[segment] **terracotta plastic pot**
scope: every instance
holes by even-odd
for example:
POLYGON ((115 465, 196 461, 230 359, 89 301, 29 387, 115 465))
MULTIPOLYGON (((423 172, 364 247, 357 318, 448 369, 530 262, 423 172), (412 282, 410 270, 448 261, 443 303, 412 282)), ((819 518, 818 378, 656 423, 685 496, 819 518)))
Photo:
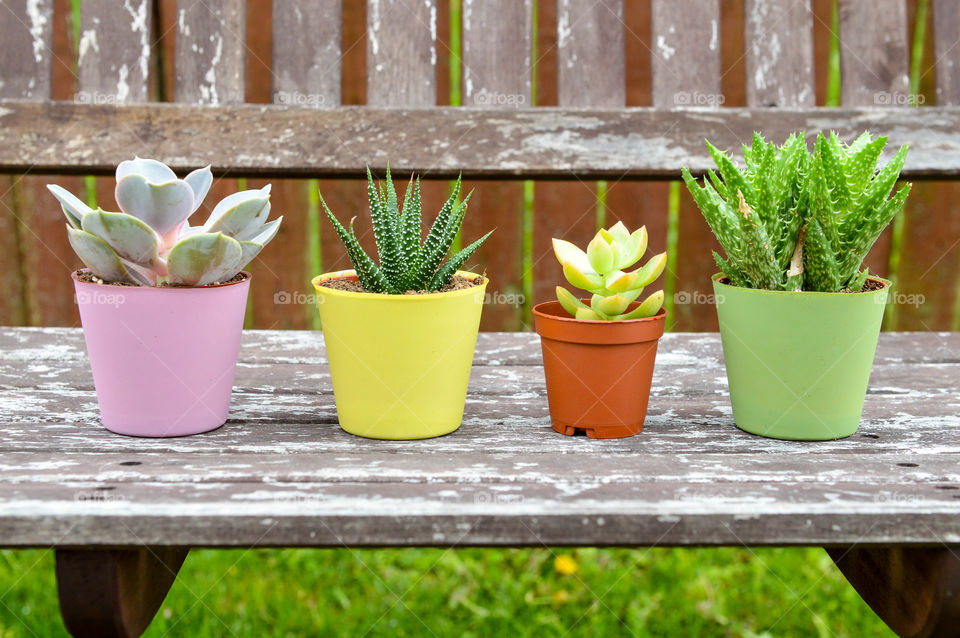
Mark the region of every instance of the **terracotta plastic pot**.
POLYGON ((624 321, 589 321, 573 319, 557 301, 538 304, 533 310, 536 333, 540 334, 552 428, 567 436, 583 430, 591 438, 616 438, 634 435, 642 430, 645 419, 658 342, 664 331, 666 312, 663 308, 654 317, 624 321))
MULTIPOLYGON (((321 285, 325 281, 336 279, 357 279, 353 270, 322 274, 313 279, 316 292, 339 421, 342 428, 349 433, 369 438, 403 440, 440 436, 456 430, 461 424, 484 298, 486 283, 469 288, 434 294, 412 295, 389 295, 343 291, 321 285)), ((460 275, 473 279, 479 275, 461 271, 460 275)))
POLYGON ((890 281, 871 278, 883 284, 882 289, 858 293, 827 293, 754 290, 721 283, 722 274, 713 276, 716 303, 734 420, 738 427, 748 432, 772 438, 794 440, 828 440, 850 436, 858 429, 886 302, 890 281))
POLYGON ((221 427, 227 418, 251 275, 238 282, 206 287, 177 287, 163 288, 107 285, 85 282, 73 273, 76 295, 103 425, 109 430, 121 434, 144 437, 170 437, 201 433, 221 427))

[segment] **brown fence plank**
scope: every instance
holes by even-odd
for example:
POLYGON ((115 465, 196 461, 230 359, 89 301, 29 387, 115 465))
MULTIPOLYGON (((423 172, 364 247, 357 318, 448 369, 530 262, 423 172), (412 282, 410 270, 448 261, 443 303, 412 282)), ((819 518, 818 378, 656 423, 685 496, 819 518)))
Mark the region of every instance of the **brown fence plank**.
MULTIPOLYGON (((906 106, 909 93, 909 66, 907 20, 907 4, 905 0, 839 0, 839 26, 842 105, 847 106, 870 106, 875 107, 906 106)), ((888 274, 892 231, 889 227, 877 241, 864 263, 872 272, 882 275, 888 274)), ((878 131, 886 130, 879 127, 864 127, 878 131)))
POLYGON ((806 107, 815 105, 813 66, 813 17, 811 0, 746 0, 745 9, 746 18, 744 29, 747 101, 750 106, 806 107))
MULTIPOLYGON (((559 0, 538 4, 538 52, 542 50, 537 63, 538 93, 556 94, 556 103, 562 106, 623 107, 626 102, 625 59, 625 28, 622 0, 559 0)), ((597 208, 597 186, 595 182, 585 182, 574 179, 568 182, 536 182, 534 194, 533 246, 532 257, 534 303, 555 299, 555 287, 559 284, 571 288, 564 280, 561 267, 552 253, 552 237, 562 238, 584 247, 596 230, 597 208)))
MULTIPOLYGON (((482 106, 507 110, 532 105, 532 0, 464 0, 462 10, 463 104, 468 107, 482 106)), ((470 260, 470 264, 479 264, 486 268, 490 281, 487 290, 494 298, 506 300, 515 299, 523 292, 522 259, 523 250, 524 184, 517 182, 480 183, 468 182, 464 184, 465 190, 475 189, 470 211, 463 226, 463 239, 470 241, 495 227, 496 231, 470 260)), ((521 327, 521 309, 514 303, 495 303, 485 309, 481 325, 481 330, 515 330, 521 327)))
MULTIPOLYGON (((676 4, 667 0, 654 0, 652 4, 652 59, 653 105, 660 108, 695 107, 719 107, 723 102, 721 64, 721 28, 719 0, 697 0, 686 5, 683 11, 677 11, 676 4)), ((675 330, 700 330, 713 328, 715 321, 713 310, 708 305, 691 303, 710 291, 709 275, 714 269, 708 247, 713 240, 707 227, 688 193, 681 186, 678 226, 678 253, 671 262, 675 268, 674 274, 676 283, 672 322, 675 330)), ((705 137, 714 139, 717 127, 713 127, 705 137)), ((665 129, 665 135, 672 135, 674 129, 665 129)))
MULTIPOLYGON (((898 284, 893 300, 900 302, 892 315, 897 319, 884 327, 897 330, 955 330, 958 287, 960 283, 960 217, 951 213, 960 194, 960 184, 953 182, 915 183, 904 212, 905 220, 898 274, 898 284)), ((932 13, 928 14, 927 33, 920 70, 918 102, 924 100, 923 105, 960 106, 960 90, 957 42, 960 37, 960 7, 957 3, 934 0, 932 13)), ((916 2, 911 1, 908 8, 913 15, 916 2)))
MULTIPOLYGON (((32 6, 25 0, 5 4, 0 13, 0 97, 14 99, 41 100, 49 98, 51 87, 53 5, 51 0, 42 0, 32 6)), ((28 316, 23 279, 20 272, 21 260, 20 235, 31 231, 21 225, 18 209, 21 191, 25 188, 19 176, 2 176, 0 180, 0 272, 5 273, 0 279, 0 323, 7 325, 21 325, 27 322, 28 316)))
POLYGON ((206 0, 199 2, 185 0, 177 3, 177 20, 175 66, 176 78, 174 93, 176 101, 212 105, 244 102, 245 21, 244 1, 240 0, 206 0))

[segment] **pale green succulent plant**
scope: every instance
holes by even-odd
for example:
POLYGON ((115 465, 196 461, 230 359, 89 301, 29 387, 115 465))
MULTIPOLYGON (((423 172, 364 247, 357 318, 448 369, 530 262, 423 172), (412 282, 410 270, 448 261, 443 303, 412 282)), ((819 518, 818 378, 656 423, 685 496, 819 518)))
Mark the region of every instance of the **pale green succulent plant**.
POLYGON ((66 217, 69 242, 80 259, 95 276, 106 282, 120 282, 144 286, 172 285, 203 286, 230 280, 248 264, 277 233, 283 217, 267 222, 270 209, 270 186, 231 194, 218 203, 203 226, 190 227, 186 219, 197 210, 212 185, 213 178, 209 166, 195 171, 179 180, 171 169, 159 161, 137 158, 119 163, 117 167, 115 197, 121 213, 92 208, 60 186, 48 184, 48 188, 59 201, 66 217))
POLYGON ((447 262, 443 262, 461 226, 470 195, 458 202, 462 182, 458 176, 452 193, 437 215, 425 240, 421 243, 421 203, 419 178, 410 180, 402 204, 398 199, 388 166, 386 174, 386 190, 374 184, 371 172, 367 168, 369 204, 379 259, 379 265, 365 252, 354 232, 352 218, 348 229, 344 227, 330 210, 321 196, 320 200, 330 221, 344 245, 360 282, 368 291, 391 294, 402 294, 408 291, 437 291, 450 281, 459 269, 493 231, 488 233, 456 253, 447 262))
POLYGON ((751 146, 743 145, 744 169, 737 167, 728 155, 707 142, 708 149, 717 165, 719 176, 710 170, 701 187, 685 167, 682 177, 715 236, 725 251, 725 258, 714 252, 715 262, 733 286, 770 290, 835 292, 862 289, 868 277, 867 269, 860 270, 863 260, 883 230, 903 207, 910 190, 910 184, 893 191, 907 155, 907 145, 903 146, 885 166, 877 165, 888 138, 862 134, 848 146, 835 134, 818 134, 811 153, 807 150, 804 133, 793 133, 780 148, 755 132, 751 146))
POLYGON ((591 293, 590 305, 585 304, 565 288, 557 285, 556 294, 561 306, 575 318, 583 320, 627 320, 651 317, 661 309, 664 299, 664 290, 655 291, 633 309, 629 309, 630 304, 637 300, 645 288, 663 273, 667 260, 667 253, 661 253, 650 258, 645 265, 630 272, 623 271, 639 261, 646 251, 648 238, 645 226, 631 233, 621 221, 610 228, 599 230, 589 244, 585 252, 570 242, 553 238, 554 253, 563 267, 564 274, 569 283, 591 293))

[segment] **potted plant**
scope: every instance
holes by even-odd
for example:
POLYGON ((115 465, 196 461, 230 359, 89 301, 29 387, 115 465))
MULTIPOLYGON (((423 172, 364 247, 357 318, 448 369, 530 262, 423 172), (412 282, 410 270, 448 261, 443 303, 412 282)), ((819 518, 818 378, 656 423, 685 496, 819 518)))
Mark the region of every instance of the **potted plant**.
POLYGON ((217 204, 203 226, 191 227, 185 220, 198 209, 213 182, 210 168, 197 169, 181 180, 163 162, 137 158, 117 166, 115 198, 122 213, 93 209, 58 185, 47 186, 63 207, 70 244, 86 267, 72 274, 103 425, 113 432, 142 437, 166 437, 193 434, 212 430, 226 422, 251 274, 241 271, 277 233, 282 217, 268 223, 270 187, 234 193, 217 204))
POLYGON ((851 436, 858 428, 890 283, 861 269, 862 261, 880 234, 903 206, 911 186, 903 186, 890 198, 907 154, 905 145, 880 169, 877 162, 888 138, 863 134, 848 146, 833 133, 817 136, 812 153, 808 151, 803 133, 791 135, 779 149, 755 133, 752 144, 743 148, 745 168, 736 167, 729 156, 707 143, 720 175, 709 170, 703 187, 684 168, 682 176, 726 256, 713 255, 721 272, 712 277, 734 420, 742 430, 769 437, 798 440, 825 440, 851 436))
POLYGON ((315 286, 339 421, 345 431, 359 436, 382 439, 421 439, 454 432, 461 424, 487 279, 484 275, 458 270, 491 233, 478 239, 443 263, 463 220, 469 196, 459 202, 460 178, 439 212, 422 244, 420 182, 412 178, 400 203, 388 167, 385 188, 376 186, 367 170, 369 203, 379 260, 376 264, 360 245, 351 222, 346 230, 320 197, 324 208, 355 269, 321 274, 311 280, 315 286))
POLYGON ((648 238, 645 226, 632 233, 619 221, 609 229, 601 229, 591 241, 585 252, 568 241, 553 238, 553 247, 568 283, 591 293, 591 297, 582 301, 560 285, 556 288, 558 301, 541 303, 533 308, 535 328, 540 336, 552 426, 557 432, 571 436, 579 431, 593 438, 614 438, 630 436, 641 432, 645 418, 658 341, 664 331, 666 312, 662 307, 664 298, 663 290, 652 293, 642 302, 637 301, 644 289, 663 272, 667 259, 666 253, 655 255, 643 266, 630 272, 623 271, 640 260, 646 250, 648 238))

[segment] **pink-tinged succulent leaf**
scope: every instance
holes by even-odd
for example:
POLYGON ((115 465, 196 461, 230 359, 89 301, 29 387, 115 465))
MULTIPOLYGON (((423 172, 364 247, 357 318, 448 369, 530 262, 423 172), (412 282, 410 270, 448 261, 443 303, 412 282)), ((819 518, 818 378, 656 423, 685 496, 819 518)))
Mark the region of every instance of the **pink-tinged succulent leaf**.
POLYGON ((621 257, 618 263, 617 267, 621 269, 628 268, 637 262, 642 257, 646 250, 648 242, 648 235, 645 226, 639 229, 629 236, 629 240, 621 245, 626 247, 622 252, 621 257))
POLYGON ((166 266, 164 261, 160 259, 157 265, 150 268, 144 267, 129 261, 121 258, 124 265, 137 282, 141 285, 146 286, 155 286, 159 278, 166 275, 166 266))
POLYGON ((562 307, 572 316, 575 316, 579 309, 588 309, 588 307, 584 304, 574 295, 569 291, 561 286, 556 286, 556 292, 557 298, 562 307))
POLYGON ((71 193, 58 185, 48 184, 47 188, 61 204, 63 212, 68 222, 73 228, 80 229, 82 222, 82 218, 93 210, 88 205, 71 193))
POLYGON ((228 280, 241 270, 242 249, 238 241, 221 233, 201 233, 192 235, 178 242, 171 250, 167 260, 168 278, 170 283, 195 286, 207 285, 228 280))
POLYGON ((575 315, 575 318, 581 320, 606 320, 606 317, 598 313, 594 310, 586 307, 578 309, 575 315))
POLYGON ((194 170, 183 179, 192 189, 194 196, 194 204, 192 213, 198 209, 208 193, 213 181, 212 173, 209 165, 203 168, 194 170))
POLYGON ((135 156, 135 160, 127 160, 122 162, 117 166, 116 173, 116 180, 118 183, 125 177, 132 175, 142 175, 149 183, 156 184, 160 184, 172 181, 177 180, 175 173, 167 166, 161 162, 151 159, 144 159, 135 156))
POLYGON ((269 186, 262 189, 248 190, 234 193, 226 197, 215 206, 204 227, 206 233, 221 232, 231 237, 244 240, 249 239, 251 234, 257 234, 270 213, 269 186))
POLYGON ((79 258, 92 273, 101 279, 108 282, 125 282, 138 284, 140 283, 124 265, 117 253, 102 239, 86 231, 74 228, 68 225, 67 227, 69 243, 79 258))
POLYGON ((130 215, 96 210, 85 216, 82 221, 82 230, 102 238, 121 258, 146 267, 154 266, 159 261, 159 237, 146 223, 130 215))
POLYGON ((241 267, 244 267, 257 256, 264 246, 270 242, 276 235, 279 229, 283 217, 282 216, 262 226, 260 232, 251 239, 240 241, 242 252, 241 267))
POLYGON ((570 242, 565 240, 555 238, 552 240, 554 253, 558 260, 563 265, 570 265, 581 272, 592 272, 593 270, 585 252, 570 242))
POLYGON ((149 182, 144 176, 137 174, 130 174, 118 181, 115 191, 116 200, 122 211, 144 221, 161 237, 162 243, 169 243, 172 232, 178 229, 194 210, 193 190, 186 182, 179 180, 158 184, 149 182))
POLYGON ((617 320, 626 320, 652 317, 661 309, 664 299, 664 292, 661 290, 653 293, 649 296, 636 308, 628 313, 614 317, 617 320))
POLYGON ((615 257, 613 250, 600 233, 597 233, 588 245, 587 250, 587 256, 592 270, 598 273, 605 273, 613 270, 615 257))
POLYGON ((602 276, 590 271, 584 272, 580 270, 568 262, 563 264, 563 272, 565 277, 570 284, 578 288, 592 291, 603 287, 603 280, 602 276))
POLYGON ((644 266, 634 271, 637 275, 637 279, 633 287, 646 287, 662 274, 667 262, 667 257, 666 253, 661 253, 650 258, 644 266))

